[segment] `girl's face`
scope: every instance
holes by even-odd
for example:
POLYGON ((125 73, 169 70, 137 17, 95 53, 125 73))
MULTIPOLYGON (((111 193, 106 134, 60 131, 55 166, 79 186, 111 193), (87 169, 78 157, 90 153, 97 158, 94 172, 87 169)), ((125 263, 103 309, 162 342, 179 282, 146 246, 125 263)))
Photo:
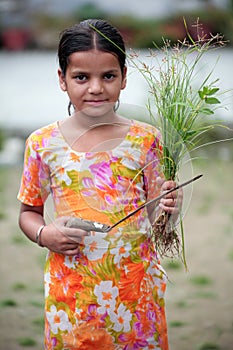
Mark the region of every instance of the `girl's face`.
POLYGON ((125 67, 123 77, 120 67, 119 62, 116 56, 110 53, 96 50, 76 52, 70 55, 65 77, 59 68, 59 72, 58 70, 60 86, 62 90, 67 92, 71 102, 74 107, 76 112, 81 112, 88 116, 94 117, 102 116, 110 113, 113 114, 113 108, 120 95, 120 91, 126 87, 126 69, 125 67))

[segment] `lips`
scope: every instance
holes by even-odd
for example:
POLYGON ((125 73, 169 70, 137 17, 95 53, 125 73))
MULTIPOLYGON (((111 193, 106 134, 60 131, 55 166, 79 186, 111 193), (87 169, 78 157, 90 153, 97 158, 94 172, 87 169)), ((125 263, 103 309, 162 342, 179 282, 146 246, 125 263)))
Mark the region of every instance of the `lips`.
POLYGON ((107 102, 107 100, 87 100, 84 102, 90 105, 95 105, 93 106, 98 105, 96 106, 101 105, 107 102))

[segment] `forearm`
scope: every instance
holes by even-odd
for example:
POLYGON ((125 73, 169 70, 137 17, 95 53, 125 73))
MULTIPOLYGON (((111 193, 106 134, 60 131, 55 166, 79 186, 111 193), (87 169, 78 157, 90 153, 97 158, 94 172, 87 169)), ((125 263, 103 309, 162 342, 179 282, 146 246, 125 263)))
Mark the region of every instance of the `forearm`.
POLYGON ((39 210, 25 210, 25 207, 23 211, 22 208, 19 217, 19 225, 21 229, 24 233, 31 241, 36 242, 36 235, 38 231, 38 230, 42 225, 46 225, 43 216, 43 210, 41 207, 37 209, 39 210))

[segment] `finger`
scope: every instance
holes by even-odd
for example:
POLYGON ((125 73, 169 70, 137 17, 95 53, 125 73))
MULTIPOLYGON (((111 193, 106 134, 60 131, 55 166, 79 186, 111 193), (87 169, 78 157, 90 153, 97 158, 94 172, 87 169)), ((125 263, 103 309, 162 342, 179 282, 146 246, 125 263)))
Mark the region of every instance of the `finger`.
POLYGON ((160 203, 159 206, 160 208, 169 214, 176 215, 179 213, 179 209, 176 205, 175 207, 173 206, 167 206, 162 203, 160 203))
POLYGON ((177 201, 173 199, 161 199, 160 203, 164 206, 167 207, 176 207, 177 205, 177 201))
POLYGON ((82 243, 85 237, 90 235, 90 232, 85 231, 80 229, 69 228, 65 228, 65 231, 64 229, 63 234, 67 237, 72 241, 79 242, 77 243, 82 243))
POLYGON ((172 192, 168 194, 163 198, 165 199, 169 199, 176 200, 178 196, 177 191, 173 191, 175 192, 172 192))
POLYGON ((160 178, 162 177, 157 177, 156 181, 158 186, 161 187, 165 181, 165 179, 160 178))
POLYGON ((79 247, 74 248, 76 249, 68 249, 62 252, 62 254, 70 256, 72 256, 80 254, 80 252, 79 247))
POLYGON ((72 243, 68 243, 63 245, 62 248, 64 250, 71 250, 76 249, 80 247, 80 244, 77 242, 74 243, 72 240, 72 243))
POLYGON ((161 190, 164 191, 170 190, 175 187, 176 187, 176 182, 172 180, 168 180, 170 181, 165 181, 162 185, 161 190))
POLYGON ((87 236, 91 233, 89 232, 79 228, 74 228, 64 227, 63 233, 67 234, 65 235, 74 236, 87 236))
POLYGON ((84 245, 84 237, 77 237, 79 236, 74 237, 70 237, 66 236, 66 241, 64 246, 69 248, 70 246, 70 248, 74 246, 77 246, 77 244, 80 245, 84 245))

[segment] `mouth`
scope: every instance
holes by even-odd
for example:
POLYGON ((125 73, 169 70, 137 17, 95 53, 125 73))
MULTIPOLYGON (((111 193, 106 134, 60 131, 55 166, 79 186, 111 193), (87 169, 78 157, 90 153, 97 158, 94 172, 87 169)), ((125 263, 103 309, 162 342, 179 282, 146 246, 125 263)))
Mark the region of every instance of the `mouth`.
POLYGON ((95 107, 97 107, 102 106, 108 102, 107 100, 86 100, 85 103, 90 106, 95 107))

